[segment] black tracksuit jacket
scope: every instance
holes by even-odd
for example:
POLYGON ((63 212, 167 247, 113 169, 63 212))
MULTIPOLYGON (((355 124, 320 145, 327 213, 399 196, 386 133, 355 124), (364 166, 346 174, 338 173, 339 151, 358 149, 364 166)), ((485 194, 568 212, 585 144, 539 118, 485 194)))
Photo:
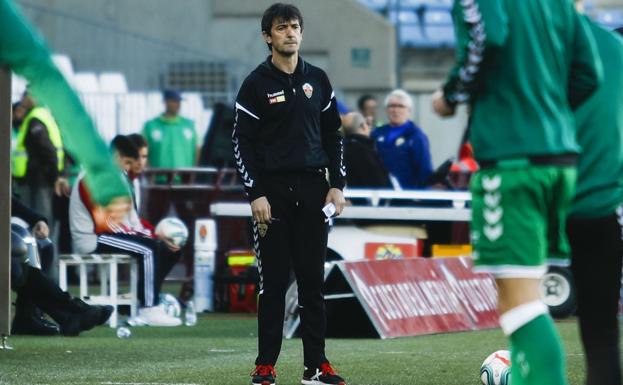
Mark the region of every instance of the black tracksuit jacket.
POLYGON ((273 65, 269 56, 267 60, 258 66, 245 80, 236 99, 236 119, 232 138, 236 163, 250 201, 265 195, 262 176, 266 174, 315 168, 328 168, 331 187, 342 189, 345 183, 346 170, 343 164, 342 140, 338 130, 341 125, 336 100, 329 79, 323 70, 299 59, 298 64, 293 74, 286 74, 273 65))

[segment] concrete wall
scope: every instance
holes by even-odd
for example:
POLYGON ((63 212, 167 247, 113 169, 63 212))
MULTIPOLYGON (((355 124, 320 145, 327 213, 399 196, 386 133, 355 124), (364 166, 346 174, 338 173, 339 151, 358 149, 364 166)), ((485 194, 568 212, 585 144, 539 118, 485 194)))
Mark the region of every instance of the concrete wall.
MULTIPOLYGON (((396 50, 394 27, 380 16, 363 7, 354 0, 296 0, 290 1, 300 7, 304 20, 304 36, 301 54, 314 56, 327 55, 327 70, 335 87, 347 91, 356 91, 374 89, 391 89, 395 83, 395 66, 396 50), (353 49, 370 50, 370 61, 367 67, 356 67, 351 59, 353 49)), ((244 42, 251 36, 257 36, 259 45, 265 46, 260 36, 260 20, 263 12, 274 0, 215 0, 214 5, 214 16, 220 19, 225 18, 229 21, 239 19, 248 19, 252 31, 244 30, 251 35, 242 34, 244 42)))
MULTIPOLYGON (((250 71, 269 54, 260 34, 260 19, 265 8, 271 4, 272 0, 136 0, 129 1, 109 0, 16 0, 18 4, 44 34, 54 51, 70 55, 79 70, 100 71, 119 70, 127 75, 131 89, 157 88, 160 83, 160 77, 168 62, 186 60, 221 60, 229 62, 237 79, 250 71)), ((378 15, 364 8, 354 0, 295 0, 302 10, 305 20, 305 32, 302 53, 307 59, 327 69, 335 88, 348 92, 372 89, 387 90, 393 88, 396 51, 393 26, 378 15), (353 48, 370 51, 370 64, 366 68, 353 67, 351 56, 353 48)))

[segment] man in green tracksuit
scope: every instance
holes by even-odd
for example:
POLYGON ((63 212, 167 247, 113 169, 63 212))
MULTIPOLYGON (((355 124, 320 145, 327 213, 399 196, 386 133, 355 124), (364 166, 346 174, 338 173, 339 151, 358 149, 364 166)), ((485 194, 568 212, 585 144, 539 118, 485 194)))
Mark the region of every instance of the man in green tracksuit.
POLYGON ((53 63, 49 52, 43 41, 33 30, 30 25, 9 0, 0 0, 0 65, 7 65, 11 70, 29 80, 29 92, 39 101, 50 109, 61 130, 65 147, 83 166, 86 171, 86 178, 95 201, 106 208, 108 212, 102 212, 102 218, 109 214, 114 219, 121 218, 129 209, 129 190, 122 174, 113 162, 107 147, 97 133, 93 123, 87 114, 78 97, 53 63))
MULTIPOLYGON (((572 249, 572 270, 576 287, 580 330, 587 363, 587 385, 621 385, 618 312, 620 295, 623 248, 623 211, 621 207, 623 197, 623 39, 591 22, 587 19, 604 66, 604 83, 588 101, 575 111, 578 141, 583 150, 578 161, 578 176, 576 194, 567 224, 567 232, 572 249)), ((581 1, 576 1, 577 6, 581 7, 581 1)))
POLYGON ((457 63, 444 86, 433 98, 433 108, 442 116, 450 116, 458 103, 469 102, 472 108, 471 124, 473 148, 482 168, 472 179, 472 231, 475 270, 494 274, 499 290, 498 307, 501 327, 511 341, 512 385, 566 385, 563 350, 556 329, 539 295, 539 282, 546 270, 547 259, 563 262, 570 250, 565 234, 566 213, 573 197, 576 173, 575 164, 579 147, 576 141, 574 120, 570 105, 578 106, 596 90, 601 77, 601 63, 596 54, 595 44, 584 20, 577 14, 568 0, 455 0, 453 10, 457 34, 457 63), (567 84, 573 85, 567 92, 567 84))

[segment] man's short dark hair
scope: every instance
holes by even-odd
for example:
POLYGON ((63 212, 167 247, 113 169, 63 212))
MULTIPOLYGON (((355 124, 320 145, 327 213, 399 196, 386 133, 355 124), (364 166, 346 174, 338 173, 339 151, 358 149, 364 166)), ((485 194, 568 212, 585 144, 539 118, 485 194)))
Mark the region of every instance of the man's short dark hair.
POLYGON ((133 143, 127 136, 121 135, 116 135, 113 139, 110 146, 112 150, 118 152, 120 156, 133 158, 134 159, 139 159, 139 153, 137 147, 133 143))
POLYGON ((144 136, 138 133, 134 133, 127 136, 134 145, 135 146, 137 150, 148 147, 148 144, 144 136))
POLYGON ((357 104, 359 111, 363 111, 365 103, 370 100, 377 100, 375 99, 377 98, 370 94, 364 94, 358 99, 357 104))
MULTIPOLYGON (((270 36, 272 27, 275 20, 280 21, 298 20, 301 30, 303 30, 303 18, 299 9, 295 6, 291 4, 279 3, 275 3, 265 10, 261 22, 261 28, 262 32, 270 36)), ((272 51, 272 44, 267 43, 268 49, 272 51)))

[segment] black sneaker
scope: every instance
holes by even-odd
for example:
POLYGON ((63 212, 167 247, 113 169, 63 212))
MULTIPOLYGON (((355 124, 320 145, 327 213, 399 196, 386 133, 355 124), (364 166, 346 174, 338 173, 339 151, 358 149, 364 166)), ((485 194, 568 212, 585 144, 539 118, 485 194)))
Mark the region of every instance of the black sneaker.
POLYGON ((29 317, 15 317, 12 324, 11 334, 16 335, 26 335, 49 336, 59 335, 59 328, 56 324, 36 315, 32 315, 29 317))
POLYGON ((255 370, 251 374, 252 378, 251 383, 253 385, 275 385, 276 372, 273 365, 257 365, 255 370))
POLYGON ((320 368, 306 368, 304 372, 301 384, 306 385, 346 385, 345 380, 338 375, 337 374, 328 362, 320 364, 320 368))

